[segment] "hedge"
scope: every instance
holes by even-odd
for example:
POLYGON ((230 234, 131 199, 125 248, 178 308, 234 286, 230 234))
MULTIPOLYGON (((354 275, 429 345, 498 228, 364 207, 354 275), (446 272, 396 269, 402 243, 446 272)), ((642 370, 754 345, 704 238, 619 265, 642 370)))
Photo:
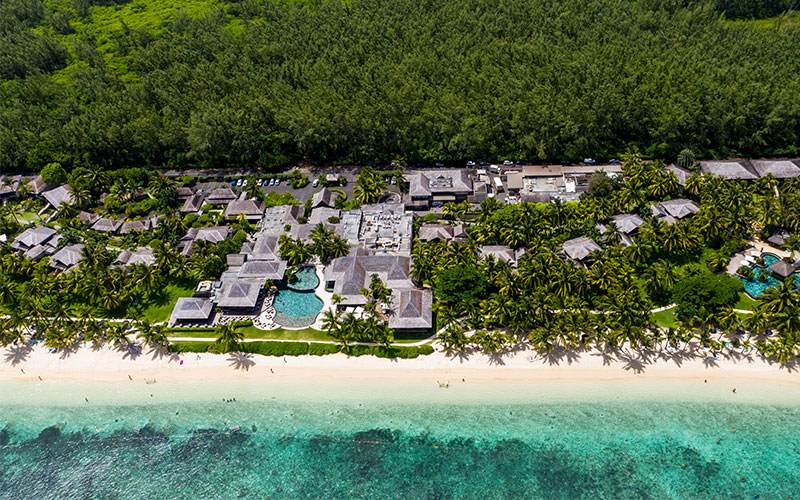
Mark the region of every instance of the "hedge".
MULTIPOLYGON (((294 356, 310 354, 319 356, 341 352, 341 346, 337 344, 332 344, 296 342, 256 341, 254 342, 242 342, 236 350, 240 352, 270 356, 294 356)), ((389 347, 379 346, 368 346, 356 345, 351 347, 347 355, 356 357, 364 355, 371 355, 383 358, 390 358, 411 359, 419 356, 432 354, 434 350, 429 344, 417 347, 393 346, 389 347)), ((218 345, 212 341, 178 341, 170 344, 169 351, 178 353, 185 352, 197 353, 218 352, 218 345)))

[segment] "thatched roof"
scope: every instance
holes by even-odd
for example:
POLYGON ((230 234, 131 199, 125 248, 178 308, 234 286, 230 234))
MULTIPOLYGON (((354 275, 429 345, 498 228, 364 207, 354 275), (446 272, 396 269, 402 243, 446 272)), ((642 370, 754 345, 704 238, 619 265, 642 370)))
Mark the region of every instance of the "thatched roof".
POLYGON ((784 278, 789 276, 794 273, 796 269, 795 269, 794 265, 784 260, 779 260, 770 266, 770 270, 777 276, 784 278))
POLYGON ((580 261, 584 259, 593 252, 601 250, 601 248, 591 239, 587 237, 581 237, 565 241, 562 247, 563 250, 571 259, 580 261))

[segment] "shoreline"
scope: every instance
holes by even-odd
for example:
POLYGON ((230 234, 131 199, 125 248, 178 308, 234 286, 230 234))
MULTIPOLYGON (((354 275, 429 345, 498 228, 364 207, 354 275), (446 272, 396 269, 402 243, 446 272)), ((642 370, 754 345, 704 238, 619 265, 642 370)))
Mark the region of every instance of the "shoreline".
POLYGON ((268 382, 269 387, 302 385, 319 386, 378 384, 438 388, 437 383, 460 385, 464 379, 470 387, 526 386, 605 383, 609 384, 650 383, 667 386, 679 383, 697 384, 714 383, 761 385, 769 389, 781 386, 800 400, 800 378, 794 366, 782 366, 754 353, 750 355, 734 353, 717 361, 701 351, 684 352, 679 356, 662 352, 621 349, 613 353, 595 350, 573 351, 549 359, 538 355, 532 360, 532 351, 520 351, 496 359, 480 353, 456 356, 440 351, 413 359, 387 359, 370 356, 350 357, 340 353, 322 356, 269 357, 260 355, 171 353, 165 355, 148 347, 138 357, 105 347, 99 349, 81 348, 71 353, 53 353, 41 346, 0 349, 0 382, 101 382, 145 385, 145 380, 156 380, 150 387, 174 382, 219 383, 239 381, 268 382))

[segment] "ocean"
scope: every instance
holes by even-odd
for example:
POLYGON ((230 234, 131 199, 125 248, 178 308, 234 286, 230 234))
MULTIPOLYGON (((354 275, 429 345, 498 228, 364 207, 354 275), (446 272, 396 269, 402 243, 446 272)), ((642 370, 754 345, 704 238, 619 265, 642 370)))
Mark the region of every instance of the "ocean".
POLYGON ((0 499, 681 499, 787 499, 800 497, 800 399, 796 387, 740 381, 736 395, 725 382, 604 382, 575 384, 567 381, 531 383, 451 381, 448 388, 418 381, 306 380, 242 380, 144 383, 56 382, 1 382, 5 402, 0 411, 0 499))

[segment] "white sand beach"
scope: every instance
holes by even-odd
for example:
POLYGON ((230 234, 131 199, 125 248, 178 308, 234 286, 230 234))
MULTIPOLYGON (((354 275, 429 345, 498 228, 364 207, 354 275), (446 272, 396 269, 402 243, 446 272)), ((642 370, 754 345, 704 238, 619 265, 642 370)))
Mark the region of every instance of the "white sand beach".
POLYGON ((456 385, 464 382, 490 384, 502 381, 514 383, 625 381, 659 380, 709 384, 722 381, 734 387, 738 384, 781 385, 800 395, 800 377, 795 366, 781 366, 756 354, 744 355, 737 351, 721 354, 715 360, 712 354, 697 350, 674 353, 621 349, 612 353, 593 350, 571 352, 549 358, 538 356, 532 351, 518 351, 495 359, 481 353, 454 355, 438 351, 433 354, 412 359, 389 360, 371 356, 351 357, 341 354, 321 356, 271 357, 258 355, 164 354, 147 347, 141 355, 135 356, 106 347, 98 349, 85 347, 70 353, 52 353, 40 346, 0 349, 0 381, 52 381, 143 382, 147 380, 161 382, 176 381, 289 380, 314 382, 396 381, 420 383, 438 388, 438 383, 456 385))

